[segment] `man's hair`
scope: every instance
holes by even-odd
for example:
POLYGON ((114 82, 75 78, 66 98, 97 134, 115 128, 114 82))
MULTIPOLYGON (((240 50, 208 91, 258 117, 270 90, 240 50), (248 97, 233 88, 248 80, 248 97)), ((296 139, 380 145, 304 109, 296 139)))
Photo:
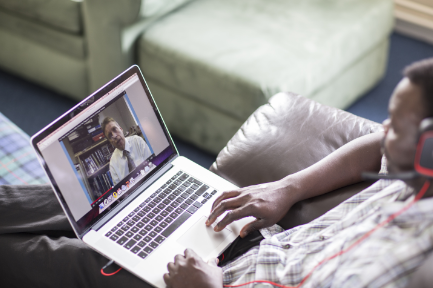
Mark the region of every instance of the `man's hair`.
POLYGON ((106 125, 107 125, 111 122, 115 122, 118 126, 119 125, 117 121, 114 118, 110 117, 106 117, 101 124, 101 126, 104 136, 106 136, 108 140, 108 137, 107 137, 105 133, 105 129, 106 125))
POLYGON ((404 76, 408 78, 411 82, 416 85, 422 89, 422 96, 425 102, 427 108, 426 111, 427 114, 426 117, 433 117, 433 58, 428 59, 422 60, 414 63, 405 68, 404 72, 404 76))

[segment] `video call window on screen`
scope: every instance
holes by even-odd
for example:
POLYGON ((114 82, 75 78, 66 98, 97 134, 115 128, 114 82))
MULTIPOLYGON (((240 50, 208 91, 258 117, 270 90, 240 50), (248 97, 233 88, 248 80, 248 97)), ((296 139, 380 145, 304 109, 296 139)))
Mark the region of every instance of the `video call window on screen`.
POLYGON ((139 170, 142 177, 155 167, 148 160, 155 156, 153 150, 130 104, 126 92, 122 94, 79 125, 72 131, 59 140, 64 151, 67 155, 85 194, 90 204, 94 204, 98 199, 107 194, 111 195, 115 187, 133 172, 139 170))

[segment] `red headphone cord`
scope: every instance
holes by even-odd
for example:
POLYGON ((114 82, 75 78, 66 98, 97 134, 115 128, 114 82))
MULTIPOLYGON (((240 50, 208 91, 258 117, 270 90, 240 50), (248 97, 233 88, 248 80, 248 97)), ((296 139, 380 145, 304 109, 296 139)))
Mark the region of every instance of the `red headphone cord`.
POLYGON ((117 271, 110 273, 105 273, 104 270, 106 268, 114 263, 113 259, 112 261, 111 259, 106 265, 102 267, 100 271, 102 275, 107 276, 112 276, 118 273, 122 268, 121 266, 117 271))
POLYGON ((420 191, 412 201, 407 205, 400 210, 390 216, 364 235, 354 243, 347 248, 331 256, 324 259, 315 266, 313 268, 302 280, 297 286, 285 286, 271 281, 263 280, 255 280, 240 284, 234 285, 225 285, 222 287, 239 287, 254 283, 267 283, 277 287, 286 288, 299 288, 309 278, 316 268, 328 261, 349 251, 353 248, 358 245, 367 238, 378 229, 382 227, 394 219, 398 216, 406 211, 416 202, 422 198, 428 189, 431 183, 430 180, 426 180, 420 191))

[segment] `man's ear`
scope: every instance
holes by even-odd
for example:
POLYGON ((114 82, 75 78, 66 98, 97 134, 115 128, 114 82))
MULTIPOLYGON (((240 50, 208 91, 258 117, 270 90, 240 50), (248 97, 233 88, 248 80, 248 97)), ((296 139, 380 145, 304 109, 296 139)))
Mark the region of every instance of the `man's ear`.
POLYGON ((414 166, 416 171, 420 174, 427 177, 433 177, 433 118, 426 118, 421 121, 419 129, 419 136, 416 153, 414 166))

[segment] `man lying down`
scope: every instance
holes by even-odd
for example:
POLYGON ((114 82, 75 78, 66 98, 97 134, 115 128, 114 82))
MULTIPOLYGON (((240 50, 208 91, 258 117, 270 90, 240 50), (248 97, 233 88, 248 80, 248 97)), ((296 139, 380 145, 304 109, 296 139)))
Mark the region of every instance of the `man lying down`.
MULTIPOLYGON (((272 183, 263 184, 226 192, 215 200, 207 225, 213 224, 217 217, 226 211, 231 211, 215 226, 215 231, 219 231, 232 222, 247 216, 253 216, 258 219, 246 225, 241 231, 241 237, 245 237, 260 229, 260 234, 256 232, 244 245, 258 244, 241 255, 234 248, 230 251, 236 258, 230 261, 223 260, 223 268, 217 267, 216 263, 206 264, 191 251, 186 250, 184 255, 179 255, 168 266, 168 273, 163 276, 168 287, 219 287, 242 284, 257 280, 264 280, 287 286, 320 287, 405 287, 414 269, 420 265, 433 246, 433 185, 428 188, 423 198, 389 223, 379 228, 370 236, 361 242, 362 237, 377 227, 381 222, 408 205, 427 180, 424 176, 405 181, 380 180, 361 192, 312 222, 286 231, 275 225, 296 202, 360 181, 362 171, 379 171, 381 154, 384 154, 380 173, 400 173, 414 170, 414 162, 421 120, 433 116, 433 58, 412 65, 405 70, 404 77, 397 86, 389 102, 389 118, 383 122, 384 133, 376 133, 359 138, 347 144, 309 168, 272 183)), ((255 282, 242 287, 273 287, 255 282)))
MULTIPOLYGON (((409 180, 380 180, 361 192, 312 222, 285 231, 276 224, 296 202, 334 190, 347 185, 359 182, 363 171, 377 171, 395 173, 413 171, 420 125, 424 118, 433 117, 433 58, 409 65, 390 99, 389 118, 384 123, 384 133, 375 133, 353 140, 312 166, 278 181, 225 192, 216 200, 206 225, 215 225, 216 218, 228 210, 227 215, 214 227, 215 231, 219 231, 232 222, 247 216, 253 216, 258 219, 242 228, 240 237, 224 253, 224 258, 206 263, 190 250, 176 256, 172 263, 168 263, 164 280, 168 287, 273 287, 294 286, 311 287, 405 287, 409 285, 414 271, 423 263, 433 246, 433 186, 424 186, 428 179, 422 176, 409 180), (425 190, 424 196, 405 211, 420 190, 425 190), (388 217, 400 213, 393 220, 388 217)), ((147 287, 144 282, 124 270, 111 277, 104 277, 98 272, 107 260, 76 238, 50 187, 43 186, 0 186, 0 281, 2 287, 147 287)))

